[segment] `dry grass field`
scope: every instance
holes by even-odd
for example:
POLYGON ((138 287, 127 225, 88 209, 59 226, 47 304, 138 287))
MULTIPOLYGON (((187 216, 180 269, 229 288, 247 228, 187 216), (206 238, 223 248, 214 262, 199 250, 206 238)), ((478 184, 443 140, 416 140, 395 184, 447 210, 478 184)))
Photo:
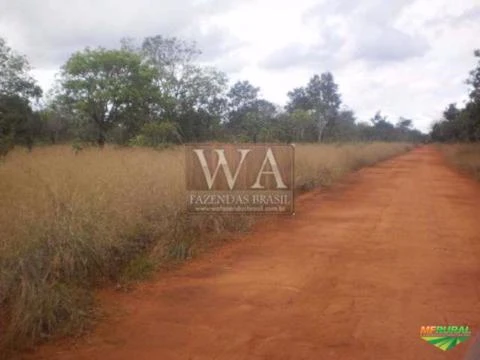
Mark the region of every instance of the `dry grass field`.
MULTIPOLYGON (((185 215, 184 192, 184 158, 183 147, 158 151, 144 148, 124 149, 106 148, 102 150, 91 148, 76 153, 68 146, 35 148, 31 154, 19 148, 0 161, 0 350, 24 347, 56 335, 79 333, 91 319, 92 289, 106 283, 136 280, 167 261, 187 259, 202 247, 202 241, 248 229, 254 220, 245 216, 219 216, 189 217, 185 215)), ((307 190, 319 185, 329 185, 347 173, 406 151, 412 146, 405 144, 372 143, 368 144, 324 145, 299 145, 296 149, 296 187, 300 190, 307 190)))
POLYGON ((441 149, 449 161, 462 170, 467 172, 471 174, 480 180, 480 144, 461 144, 445 145, 441 145, 441 149))

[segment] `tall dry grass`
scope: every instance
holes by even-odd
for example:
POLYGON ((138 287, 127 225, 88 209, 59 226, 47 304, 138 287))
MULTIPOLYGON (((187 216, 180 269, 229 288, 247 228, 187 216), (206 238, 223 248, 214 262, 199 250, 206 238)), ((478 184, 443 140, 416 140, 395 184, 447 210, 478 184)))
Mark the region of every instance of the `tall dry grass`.
POLYGON ((475 144, 457 144, 441 145, 441 151, 446 155, 447 160, 462 170, 467 172, 471 174, 479 180, 480 180, 480 142, 475 144))
POLYGON ((387 143, 378 142, 374 143, 361 143, 347 144, 325 145, 313 144, 301 145, 296 148, 295 170, 296 172, 296 188, 303 190, 308 190, 317 186, 327 186, 335 182, 346 174, 366 166, 372 165, 378 162, 407 151, 411 149, 413 145, 405 143, 387 143))
MULTIPOLYGON (((7 156, 0 166, 0 348, 5 355, 5 350, 25 347, 56 334, 76 333, 82 329, 91 317, 91 289, 105 282, 138 277, 158 264, 173 259, 186 259, 202 245, 198 243, 216 234, 245 230, 252 224, 254 218, 237 215, 190 217, 185 214, 184 193, 184 155, 182 147, 158 151, 151 149, 86 149, 76 153, 68 146, 36 148, 31 154, 18 149, 7 156)), ((328 185, 349 172, 408 150, 410 145, 374 143, 345 145, 301 145, 296 147, 296 187, 304 190, 320 185, 328 185)))

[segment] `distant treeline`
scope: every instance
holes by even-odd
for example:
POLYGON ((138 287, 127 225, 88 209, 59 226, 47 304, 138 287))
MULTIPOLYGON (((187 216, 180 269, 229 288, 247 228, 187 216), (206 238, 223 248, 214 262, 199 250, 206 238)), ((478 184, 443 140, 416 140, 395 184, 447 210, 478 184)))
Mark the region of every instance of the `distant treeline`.
POLYGON ((169 143, 199 142, 212 140, 234 142, 304 142, 371 141, 422 141, 426 136, 412 127, 412 119, 401 118, 393 125, 378 111, 370 121, 358 122, 353 112, 343 105, 337 85, 332 74, 328 72, 313 76, 306 86, 293 89, 288 93, 289 103, 283 108, 261 98, 259 88, 246 81, 239 81, 229 87, 227 75, 214 68, 203 66, 198 62, 199 51, 194 44, 175 38, 156 36, 145 38, 140 44, 125 38, 118 49, 90 48, 74 53, 62 67, 55 88, 46 96, 29 73, 30 68, 27 59, 9 48, 4 40, 0 38, 0 155, 19 143, 30 148, 36 143, 55 143, 77 141, 94 143, 102 146, 107 142, 125 145, 156 146, 169 143))
POLYGON ((480 50, 475 50, 474 55, 479 59, 475 69, 471 71, 466 83, 470 85, 469 99, 463 108, 458 108, 456 104, 452 103, 446 109, 443 114, 443 119, 433 125, 431 133, 431 140, 445 142, 476 142, 480 141, 480 50))

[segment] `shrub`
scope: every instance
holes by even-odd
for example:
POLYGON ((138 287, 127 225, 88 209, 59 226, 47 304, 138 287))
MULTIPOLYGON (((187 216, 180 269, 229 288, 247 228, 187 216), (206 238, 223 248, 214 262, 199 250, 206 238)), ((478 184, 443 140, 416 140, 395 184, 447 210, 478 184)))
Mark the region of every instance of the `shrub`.
POLYGON ((175 144, 181 142, 181 137, 179 132, 178 127, 175 123, 166 121, 164 122, 154 122, 145 124, 141 130, 139 135, 130 140, 130 145, 135 146, 147 146, 156 147, 161 146, 165 144, 175 144))

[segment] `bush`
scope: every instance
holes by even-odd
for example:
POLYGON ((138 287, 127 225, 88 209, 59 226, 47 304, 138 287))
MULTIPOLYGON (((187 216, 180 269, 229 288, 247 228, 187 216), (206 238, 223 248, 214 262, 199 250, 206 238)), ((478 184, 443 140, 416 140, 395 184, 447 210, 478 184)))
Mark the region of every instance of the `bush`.
POLYGON ((447 160, 462 170, 467 172, 471 174, 480 181, 480 144, 462 144, 446 145, 442 145, 441 148, 443 152, 446 156, 447 160))
POLYGON ((178 127, 175 123, 166 121, 164 122, 157 122, 149 123, 143 126, 141 130, 139 135, 130 140, 130 146, 145 146, 158 147, 167 144, 177 144, 181 142, 181 137, 179 133, 178 127))
POLYGON ((9 151, 13 149, 14 145, 13 136, 4 136, 0 135, 0 159, 5 156, 6 156, 9 151))

